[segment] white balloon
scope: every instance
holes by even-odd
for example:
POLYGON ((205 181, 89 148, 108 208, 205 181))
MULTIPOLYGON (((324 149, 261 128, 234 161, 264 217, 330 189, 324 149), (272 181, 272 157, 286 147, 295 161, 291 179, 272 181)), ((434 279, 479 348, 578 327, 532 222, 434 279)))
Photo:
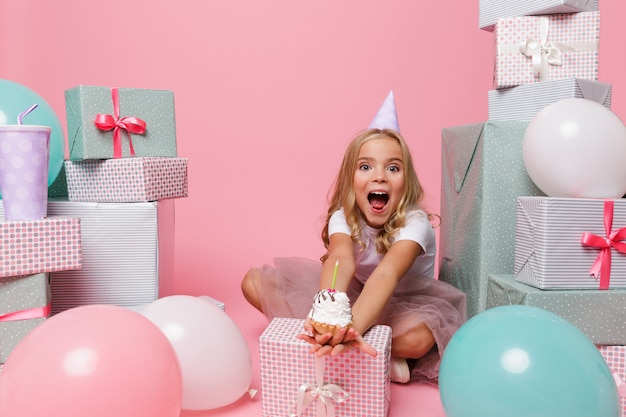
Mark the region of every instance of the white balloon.
POLYGON ((186 410, 209 410, 228 405, 239 399, 249 389, 252 378, 252 361, 246 341, 239 329, 229 316, 214 304, 200 298, 186 295, 175 295, 159 299, 147 305, 141 313, 155 324, 166 336, 172 344, 180 362, 183 388, 182 408, 186 410))
POLYGON ((588 198, 620 198, 626 194, 626 127, 620 118, 608 108, 594 101, 578 98, 572 98, 558 101, 544 108, 529 123, 524 135, 522 147, 523 161, 529 176, 540 190, 551 197, 588 198))

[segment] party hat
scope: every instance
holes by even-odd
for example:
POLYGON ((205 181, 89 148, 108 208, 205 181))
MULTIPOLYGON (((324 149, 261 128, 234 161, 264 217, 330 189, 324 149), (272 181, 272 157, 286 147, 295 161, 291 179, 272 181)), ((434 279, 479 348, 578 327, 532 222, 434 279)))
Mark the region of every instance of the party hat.
POLYGON ((369 128, 385 129, 386 128, 399 132, 399 126, 397 116, 393 91, 390 91, 371 123, 370 122, 369 128))

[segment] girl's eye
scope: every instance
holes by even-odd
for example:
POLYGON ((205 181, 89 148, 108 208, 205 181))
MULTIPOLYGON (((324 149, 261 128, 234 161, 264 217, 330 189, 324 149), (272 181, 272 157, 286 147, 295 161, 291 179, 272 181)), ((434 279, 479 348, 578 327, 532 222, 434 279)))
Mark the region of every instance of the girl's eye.
POLYGON ((366 164, 361 164, 360 166, 359 164, 359 169, 362 170, 366 171, 370 169, 371 169, 370 165, 366 164))
POLYGON ((388 167, 388 169, 390 172, 399 172, 400 170, 400 168, 396 166, 392 166, 388 167))

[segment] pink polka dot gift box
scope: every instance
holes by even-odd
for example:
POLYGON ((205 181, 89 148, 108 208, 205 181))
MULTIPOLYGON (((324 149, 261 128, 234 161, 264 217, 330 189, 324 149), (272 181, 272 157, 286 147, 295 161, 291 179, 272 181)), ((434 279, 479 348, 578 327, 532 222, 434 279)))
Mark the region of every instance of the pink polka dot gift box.
POLYGON ((57 271, 73 270, 80 269, 82 265, 81 238, 81 225, 80 218, 52 216, 41 220, 16 220, 0 222, 0 277, 15 276, 57 271))
POLYGON ((391 346, 391 328, 387 326, 374 326, 364 336, 365 340, 378 351, 378 356, 372 357, 358 350, 354 350, 336 357, 327 357, 317 358, 309 350, 311 345, 295 337, 304 331, 304 320, 288 318, 274 318, 260 337, 260 355, 262 410, 263 417, 273 417, 295 415, 302 417, 329 416, 356 417, 383 417, 387 415, 390 399, 389 365, 391 346))
POLYGON ((600 12, 582 12, 578 13, 500 18, 496 23, 494 32, 495 48, 494 87, 497 89, 552 80, 571 78, 580 78, 594 81, 598 80, 598 55, 600 27, 600 12))
POLYGON ((157 201, 166 199, 188 197, 187 158, 153 157, 130 158, 76 161, 65 161, 68 195, 69 201, 84 202, 142 202, 157 201))
POLYGON ((602 345, 598 347, 608 366, 614 376, 620 398, 621 410, 621 416, 626 417, 626 346, 620 345, 602 345))

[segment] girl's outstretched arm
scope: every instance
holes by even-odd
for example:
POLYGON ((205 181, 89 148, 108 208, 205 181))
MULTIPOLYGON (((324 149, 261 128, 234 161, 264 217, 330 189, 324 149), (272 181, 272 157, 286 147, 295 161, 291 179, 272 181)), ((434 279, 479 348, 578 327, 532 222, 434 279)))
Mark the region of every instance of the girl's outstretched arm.
POLYGON ((383 258, 381 262, 375 269, 367 280, 361 293, 355 302, 352 308, 354 324, 355 329, 362 334, 374 324, 392 296, 400 280, 407 272, 415 260, 422 252, 421 246, 417 243, 411 240, 400 240, 393 244, 383 258))

